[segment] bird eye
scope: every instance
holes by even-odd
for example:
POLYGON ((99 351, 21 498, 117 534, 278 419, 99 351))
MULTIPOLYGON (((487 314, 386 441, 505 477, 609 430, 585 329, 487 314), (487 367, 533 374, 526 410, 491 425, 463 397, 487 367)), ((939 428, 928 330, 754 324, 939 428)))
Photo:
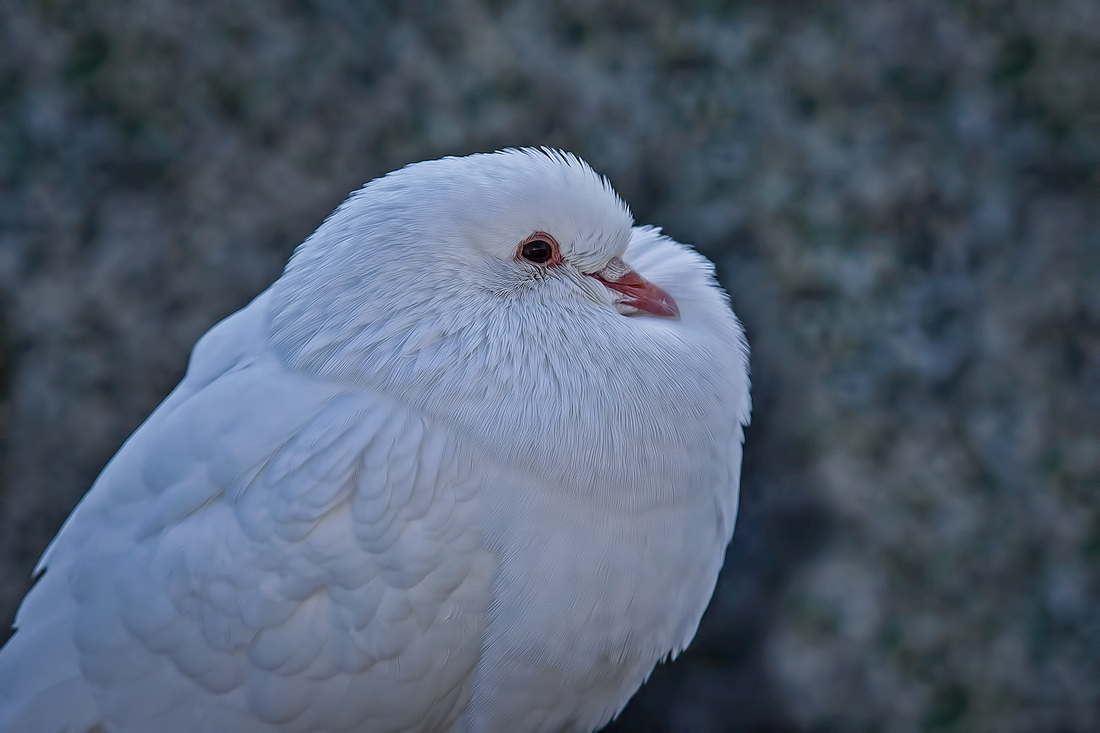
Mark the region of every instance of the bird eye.
POLYGON ((554 253, 553 246, 547 241, 540 239, 534 239, 523 244, 519 253, 523 259, 536 264, 544 264, 548 262, 552 259, 554 253))
POLYGON ((553 236, 543 231, 535 231, 518 245, 516 256, 517 260, 521 259, 534 264, 550 267, 560 264, 562 259, 558 244, 553 236))

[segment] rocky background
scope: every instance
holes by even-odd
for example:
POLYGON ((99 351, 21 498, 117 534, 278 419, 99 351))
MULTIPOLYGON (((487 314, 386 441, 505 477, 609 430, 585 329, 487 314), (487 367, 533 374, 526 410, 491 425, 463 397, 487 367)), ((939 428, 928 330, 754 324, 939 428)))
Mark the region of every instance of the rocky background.
POLYGON ((714 601, 689 652, 658 671, 613 727, 614 731, 1006 731, 1068 733, 1100 730, 1100 8, 1096 0, 726 1, 688 0, 381 2, 342 0, 6 0, 0 10, 0 626, 8 627, 36 558, 106 461, 181 376, 193 341, 275 279, 292 248, 361 182, 411 161, 512 145, 545 144, 574 150, 611 178, 641 222, 655 223, 714 258, 753 343, 755 418, 748 437, 741 518, 714 601))

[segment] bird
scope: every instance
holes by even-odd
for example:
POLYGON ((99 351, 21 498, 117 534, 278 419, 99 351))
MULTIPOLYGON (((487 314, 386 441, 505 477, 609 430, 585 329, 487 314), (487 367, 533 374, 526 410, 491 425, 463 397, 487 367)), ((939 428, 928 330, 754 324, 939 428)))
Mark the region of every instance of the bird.
POLYGON ((608 180, 572 153, 549 148, 513 148, 409 164, 357 189, 296 249, 279 278, 245 307, 214 326, 195 344, 183 379, 115 454, 44 552, 0 658, 0 730, 10 733, 320 733, 595 731, 619 713, 659 662, 675 656, 691 642, 715 588, 737 514, 744 435, 751 411, 747 341, 710 261, 651 226, 639 226, 608 180))

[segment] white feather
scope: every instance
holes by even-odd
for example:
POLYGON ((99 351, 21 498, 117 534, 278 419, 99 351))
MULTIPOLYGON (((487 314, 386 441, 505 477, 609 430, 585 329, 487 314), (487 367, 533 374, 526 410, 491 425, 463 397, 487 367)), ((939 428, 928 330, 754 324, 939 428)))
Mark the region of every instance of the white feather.
POLYGON ((592 731, 618 712, 659 660, 686 647, 710 598, 736 513, 743 426, 748 420, 747 346, 707 260, 649 228, 637 228, 607 182, 573 156, 550 151, 514 150, 417 164, 370 183, 348 200, 302 245, 274 286, 199 341, 183 382, 125 444, 66 523, 40 562, 41 577, 20 608, 15 636, 0 653, 0 730, 45 733, 171 731, 592 731), (680 320, 622 316, 593 273, 618 256, 677 300, 680 320), (539 230, 560 243, 563 264, 543 271, 516 260, 516 244, 539 230))

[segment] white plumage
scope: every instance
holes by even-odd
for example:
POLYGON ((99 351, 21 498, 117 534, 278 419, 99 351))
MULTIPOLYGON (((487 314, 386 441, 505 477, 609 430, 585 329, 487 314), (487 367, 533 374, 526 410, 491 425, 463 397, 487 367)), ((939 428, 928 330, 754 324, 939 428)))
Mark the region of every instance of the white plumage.
POLYGON ((244 309, 213 328, 195 347, 185 379, 124 445, 68 520, 38 565, 41 576, 18 612, 16 633, 0 653, 0 730, 9 733, 317 733, 593 731, 619 711, 659 661, 689 644, 713 589, 736 514, 743 428, 749 413, 747 350, 742 331, 706 260, 651 228, 633 226, 629 212, 605 181, 575 156, 527 149, 418 163, 371 182, 348 199, 296 252, 282 277, 244 309))

